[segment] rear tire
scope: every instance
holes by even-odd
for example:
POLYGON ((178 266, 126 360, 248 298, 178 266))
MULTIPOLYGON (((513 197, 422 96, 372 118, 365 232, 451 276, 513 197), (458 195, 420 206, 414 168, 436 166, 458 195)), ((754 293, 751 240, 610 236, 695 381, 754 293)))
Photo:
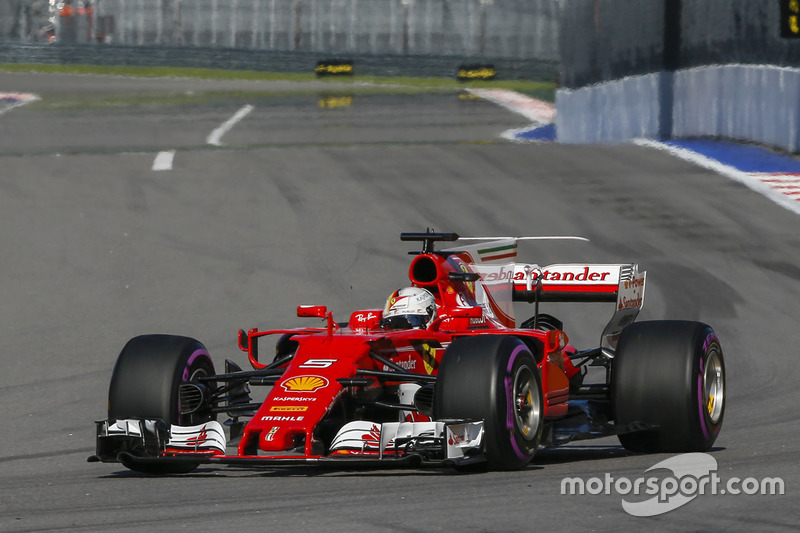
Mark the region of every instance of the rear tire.
POLYGON ((485 450, 488 468, 492 470, 515 470, 524 468, 532 459, 541 440, 543 425, 543 404, 540 373, 530 349, 520 340, 511 336, 485 335, 476 337, 464 337, 454 341, 444 355, 438 373, 434 398, 434 419, 483 419, 485 450))
POLYGON ((721 429, 725 406, 725 374, 723 354, 719 341, 711 327, 703 323, 684 321, 653 321, 632 324, 622 331, 612 368, 612 402, 616 426, 623 426, 639 422, 655 426, 655 429, 618 435, 621 444, 630 451, 645 453, 670 452, 702 452, 711 448, 721 429))
MULTIPOLYGON (((180 414, 179 389, 182 383, 196 381, 198 377, 215 375, 213 363, 205 347, 198 341, 192 338, 169 335, 143 335, 130 340, 120 353, 113 371, 109 390, 108 419, 163 419, 167 424, 184 425, 196 425, 217 418, 214 414, 202 410, 187 414, 180 414)), ((148 473, 181 473, 194 470, 198 464, 144 466, 126 463, 127 468, 148 473)))

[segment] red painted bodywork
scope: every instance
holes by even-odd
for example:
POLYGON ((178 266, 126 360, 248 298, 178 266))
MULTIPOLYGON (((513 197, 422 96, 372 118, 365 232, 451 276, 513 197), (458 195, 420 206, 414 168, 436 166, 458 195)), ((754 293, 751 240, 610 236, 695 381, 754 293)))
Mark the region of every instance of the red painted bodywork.
MULTIPOLYGON (((265 368, 265 363, 257 359, 257 342, 263 337, 290 334, 299 345, 296 353, 256 414, 246 425, 238 449, 238 456, 252 456, 261 451, 274 457, 305 442, 304 457, 318 457, 320 448, 315 440, 314 430, 338 401, 340 395, 354 393, 337 380, 356 377, 357 369, 388 370, 368 354, 373 351, 411 372, 436 376, 445 348, 457 337, 480 335, 513 335, 527 340, 537 360, 542 377, 545 419, 553 419, 566 415, 569 396, 569 377, 577 372, 563 353, 565 345, 542 330, 509 328, 509 318, 485 312, 475 299, 475 282, 450 277, 452 272, 461 275, 472 272, 470 263, 458 255, 434 254, 418 254, 411 262, 409 277, 412 285, 425 288, 433 293, 437 304, 437 317, 427 330, 382 330, 379 326, 381 310, 371 309, 354 312, 346 324, 338 325, 324 306, 300 306, 297 316, 323 318, 325 324, 315 328, 261 331, 254 329, 247 332, 247 341, 241 340, 240 345, 247 353, 254 369, 265 368)), ((369 395, 370 386, 361 386, 358 393, 369 395)), ((375 379, 374 387, 381 386, 375 379)))

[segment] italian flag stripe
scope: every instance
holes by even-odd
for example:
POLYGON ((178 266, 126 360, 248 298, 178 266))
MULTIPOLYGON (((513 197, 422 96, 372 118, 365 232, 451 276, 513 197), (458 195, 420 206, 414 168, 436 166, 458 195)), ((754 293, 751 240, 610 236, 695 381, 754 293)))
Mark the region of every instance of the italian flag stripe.
POLYGON ((516 257, 516 251, 515 251, 511 253, 502 254, 487 256, 481 256, 482 261, 489 261, 507 258, 512 258, 516 257))
POLYGON ((516 257, 517 244, 514 243, 509 245, 483 249, 479 249, 478 252, 481 260, 486 261, 512 257, 516 257))

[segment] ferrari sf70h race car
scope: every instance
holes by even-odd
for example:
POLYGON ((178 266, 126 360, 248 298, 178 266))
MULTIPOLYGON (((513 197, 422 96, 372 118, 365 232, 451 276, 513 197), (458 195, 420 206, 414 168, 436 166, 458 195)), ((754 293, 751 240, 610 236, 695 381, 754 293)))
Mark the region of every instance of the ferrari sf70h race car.
POLYGON ((326 306, 298 306, 297 315, 315 320, 315 326, 292 329, 238 331, 238 347, 246 353, 253 370, 243 370, 234 362, 226 359, 224 372, 218 373, 206 348, 194 338, 170 335, 141 335, 130 340, 119 354, 110 383, 107 419, 96 422, 96 453, 89 461, 118 462, 133 470, 149 473, 187 473, 200 465, 275 466, 283 465, 386 466, 439 464, 468 469, 514 470, 527 466, 539 448, 616 434, 624 448, 637 452, 684 452, 709 450, 721 429, 725 406, 724 356, 718 338, 708 324, 686 321, 634 321, 644 302, 645 274, 634 264, 555 264, 544 267, 516 262, 517 238, 460 238, 457 234, 430 232, 401 234, 402 241, 419 241, 422 251, 411 252, 408 287, 392 294, 385 308, 354 311, 347 322, 337 322, 326 306), (571 345, 559 319, 538 310, 544 302, 612 302, 616 308, 596 347, 580 351, 571 345), (516 326, 513 310, 515 301, 532 303, 533 316, 516 326), (437 250, 437 243, 459 240, 458 247, 437 250), (603 378, 587 383, 588 366, 603 378), (262 387, 262 402, 251 399, 254 387, 262 387), (275 351, 262 349, 269 336, 275 351))

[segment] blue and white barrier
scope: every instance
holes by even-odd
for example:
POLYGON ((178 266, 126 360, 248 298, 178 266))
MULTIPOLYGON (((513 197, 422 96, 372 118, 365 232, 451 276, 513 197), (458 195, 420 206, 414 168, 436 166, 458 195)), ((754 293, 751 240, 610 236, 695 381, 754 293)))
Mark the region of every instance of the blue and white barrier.
POLYGON ((775 67, 767 65, 716 65, 678 71, 674 73, 658 73, 631 77, 574 90, 558 89, 556 96, 558 141, 568 143, 614 143, 639 138, 658 138, 663 133, 662 122, 665 118, 663 105, 671 109, 669 134, 673 137, 717 137, 741 140, 772 146, 791 152, 800 152, 800 69, 775 67))

